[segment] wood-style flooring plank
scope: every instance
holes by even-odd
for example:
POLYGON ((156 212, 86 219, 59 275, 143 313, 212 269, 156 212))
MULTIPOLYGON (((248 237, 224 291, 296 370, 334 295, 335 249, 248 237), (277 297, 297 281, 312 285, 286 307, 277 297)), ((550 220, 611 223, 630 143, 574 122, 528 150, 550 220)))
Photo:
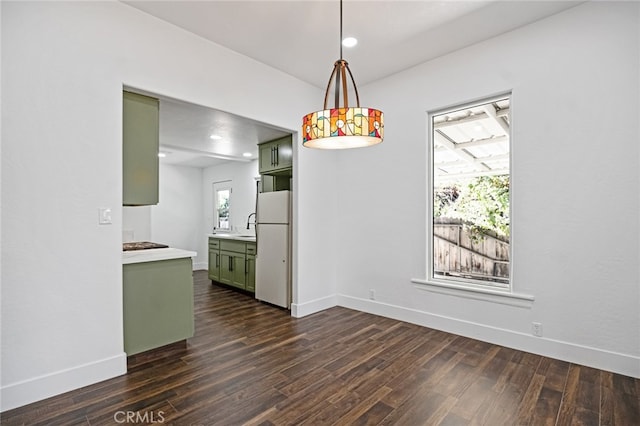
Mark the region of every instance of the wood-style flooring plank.
POLYGON ((195 336, 185 341, 129 357, 127 374, 0 414, 2 426, 27 425, 79 425, 88 426, 123 424, 124 415, 134 415, 136 424, 165 424, 190 426, 369 425, 535 425, 580 425, 625 426, 640 425, 640 380, 511 349, 427 328, 340 307, 335 307, 300 319, 292 318, 288 311, 256 301, 249 295, 209 282, 206 271, 197 271, 194 275, 195 336))

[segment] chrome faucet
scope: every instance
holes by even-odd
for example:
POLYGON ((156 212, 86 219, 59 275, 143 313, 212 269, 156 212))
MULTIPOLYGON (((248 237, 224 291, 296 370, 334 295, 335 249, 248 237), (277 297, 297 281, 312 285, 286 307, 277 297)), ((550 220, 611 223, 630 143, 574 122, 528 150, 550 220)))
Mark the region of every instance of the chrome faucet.
MULTIPOLYGON (((250 224, 251 224, 250 220, 251 216, 253 216, 255 217, 256 213, 254 212, 249 215, 247 219, 247 223, 246 228, 247 230, 250 229, 250 224)), ((256 225, 255 218, 253 224, 255 226, 256 225)))

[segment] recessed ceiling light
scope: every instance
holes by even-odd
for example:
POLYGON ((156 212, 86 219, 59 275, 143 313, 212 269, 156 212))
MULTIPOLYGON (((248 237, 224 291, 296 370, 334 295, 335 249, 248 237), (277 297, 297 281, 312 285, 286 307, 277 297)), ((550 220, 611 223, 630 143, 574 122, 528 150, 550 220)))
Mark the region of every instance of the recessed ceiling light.
POLYGON ((244 157, 250 157, 253 155, 249 152, 246 152, 242 154, 244 157))
POLYGON ((167 155, 167 153, 163 152, 159 152, 158 155, 159 158, 165 158, 167 155))
POLYGON ((356 44, 357 46, 358 41, 356 38, 352 37, 347 37, 342 40, 342 45, 346 47, 354 47, 356 44))
POLYGON ((223 138, 220 136, 215 134, 211 134, 213 135, 210 135, 210 139, 215 140, 220 140, 223 138))

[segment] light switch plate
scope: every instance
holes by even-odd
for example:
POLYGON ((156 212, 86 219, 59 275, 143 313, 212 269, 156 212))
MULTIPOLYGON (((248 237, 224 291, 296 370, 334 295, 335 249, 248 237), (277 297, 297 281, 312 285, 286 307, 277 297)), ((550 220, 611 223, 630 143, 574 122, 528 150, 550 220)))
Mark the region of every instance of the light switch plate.
POLYGON ((112 212, 111 208, 99 208, 99 224, 102 225, 108 224, 112 224, 112 212))

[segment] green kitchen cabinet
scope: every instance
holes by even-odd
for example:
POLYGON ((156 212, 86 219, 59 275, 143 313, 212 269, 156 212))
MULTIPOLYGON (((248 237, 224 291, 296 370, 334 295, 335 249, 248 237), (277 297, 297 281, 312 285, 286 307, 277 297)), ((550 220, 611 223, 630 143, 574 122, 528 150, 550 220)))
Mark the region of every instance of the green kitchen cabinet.
POLYGON ((211 280, 251 292, 255 292, 255 265, 256 243, 236 240, 228 238, 219 238, 209 237, 209 260, 208 275, 211 280))
POLYGON ((159 200, 159 165, 158 161, 159 141, 159 100, 157 99, 135 93, 123 91, 123 205, 128 206, 157 205, 159 200))
POLYGON ((246 259, 246 290, 255 293, 255 283, 256 277, 255 270, 256 260, 255 256, 256 252, 256 243, 247 243, 247 247, 246 252, 247 252, 246 259))
POLYGON ((243 289, 246 289, 246 255, 243 253, 238 253, 220 250, 220 257, 221 264, 220 271, 220 282, 226 284, 243 289))
POLYGON ((208 243, 208 276, 210 280, 215 281, 220 281, 221 262, 220 257, 220 239, 209 238, 208 243))
POLYGON ((124 350, 128 356, 189 338, 194 334, 193 283, 191 258, 174 259, 127 264, 123 265, 123 304, 124 350))
POLYGON ((259 173, 262 175, 272 175, 291 176, 292 172, 293 157, 292 140, 292 136, 289 135, 282 138, 259 144, 259 173))
POLYGON ((261 175, 261 181, 260 192, 269 192, 285 190, 291 190, 291 177, 287 175, 278 175, 274 176, 270 175, 261 175))
POLYGON ((220 279, 220 266, 221 264, 220 257, 219 240, 209 239, 209 249, 208 253, 209 257, 208 268, 208 276, 210 280, 219 281, 220 279))
POLYGON ((246 290, 255 293, 255 263, 256 259, 254 255, 246 255, 246 290))

